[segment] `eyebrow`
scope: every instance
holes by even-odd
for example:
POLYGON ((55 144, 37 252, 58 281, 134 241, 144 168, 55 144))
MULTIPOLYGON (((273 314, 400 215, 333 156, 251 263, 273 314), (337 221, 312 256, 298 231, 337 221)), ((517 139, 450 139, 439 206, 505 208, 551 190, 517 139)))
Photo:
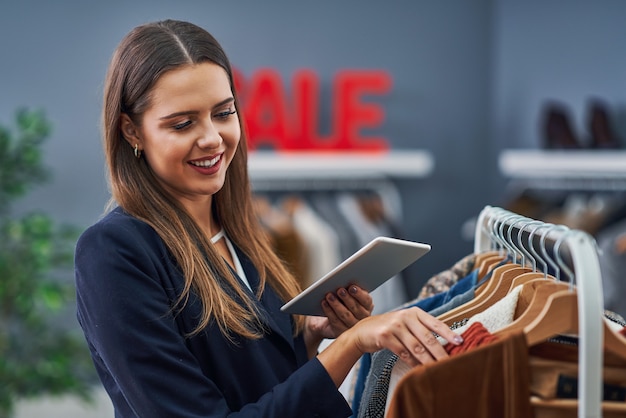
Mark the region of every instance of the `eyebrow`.
MULTIPOLYGON (((159 118, 159 120, 165 120, 173 118, 180 116, 195 114, 200 113, 197 111, 189 110, 191 111, 186 111, 176 112, 159 118)), ((227 104, 234 103, 234 96, 233 98, 232 96, 227 98, 216 104, 213 108, 218 108, 227 104)))

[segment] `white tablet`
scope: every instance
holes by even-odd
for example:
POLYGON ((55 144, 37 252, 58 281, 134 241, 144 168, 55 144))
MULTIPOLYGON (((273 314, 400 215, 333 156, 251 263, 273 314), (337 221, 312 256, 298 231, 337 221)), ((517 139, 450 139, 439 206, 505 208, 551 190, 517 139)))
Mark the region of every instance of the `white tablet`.
POLYGON ((347 287, 352 283, 370 292, 413 263, 430 250, 431 245, 387 237, 377 237, 363 247, 324 276, 311 285, 290 301, 281 307, 281 311, 293 314, 324 316, 320 303, 328 292, 333 292, 342 287, 347 287))

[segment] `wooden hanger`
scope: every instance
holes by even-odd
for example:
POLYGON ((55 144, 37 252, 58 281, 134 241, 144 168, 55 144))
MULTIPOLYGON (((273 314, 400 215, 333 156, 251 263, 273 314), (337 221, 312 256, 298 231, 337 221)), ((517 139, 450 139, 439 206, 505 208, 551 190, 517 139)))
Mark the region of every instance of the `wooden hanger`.
MULTIPOLYGON (((491 257, 486 259, 480 267, 478 274, 478 280, 482 280, 490 273, 494 272, 503 263, 507 260, 517 260, 518 249, 511 245, 511 234, 512 228, 508 229, 509 242, 505 239, 503 230, 504 222, 500 225, 491 225, 491 229, 494 237, 498 241, 502 248, 506 248, 507 252, 506 255, 502 255, 499 257, 491 257)), ((476 291, 476 295, 480 295, 484 292, 492 292, 494 284, 492 279, 493 277, 493 273, 492 276, 489 280, 478 287, 476 291)), ((509 269, 499 269, 499 274, 509 269)), ((521 218, 517 215, 513 215, 513 217, 521 218)))
MULTIPOLYGON (((533 320, 524 327, 524 333, 529 346, 533 346, 555 336, 565 334, 578 334, 578 297, 576 291, 568 289, 566 290, 552 291, 541 311, 537 314, 533 320)), ((609 327, 605 319, 602 320, 603 333, 603 348, 605 352, 610 354, 621 361, 626 363, 626 339, 609 327)), ((543 286, 539 286, 537 289, 548 289, 543 286)))
MULTIPOLYGON (((492 250, 477 254, 475 261, 475 266, 478 270, 478 279, 484 278, 492 269, 505 259, 507 255, 502 252, 504 251, 492 250)), ((504 239, 499 236, 498 233, 503 223, 499 224, 492 220, 487 222, 487 226, 482 229, 496 239, 493 241, 499 243, 502 250, 506 245, 504 239)))
MULTIPOLYGON (((543 278, 536 272, 519 276, 520 281, 526 280, 520 293, 513 323, 498 331, 495 335, 503 335, 521 330, 524 332, 528 345, 533 346, 555 336, 565 334, 578 334, 578 297, 575 287, 568 283, 559 281, 551 276, 543 276, 549 278, 543 278)), ((626 362, 626 339, 611 329, 604 318, 602 324, 604 337, 603 342, 603 348, 606 353, 610 353, 620 361, 626 362)), ((558 278, 560 267, 569 274, 570 280, 574 280, 574 274, 563 262, 558 251, 562 240, 555 244, 554 250, 558 263, 554 263, 544 250, 545 257, 557 271, 558 278)), ((548 268, 546 263, 543 268, 548 268)))
MULTIPOLYGON (((475 297, 470 301, 454 309, 439 316, 438 318, 449 325, 470 317, 485 310, 504 297, 510 291, 513 280, 521 274, 534 272, 533 270, 524 266, 514 263, 510 263, 495 267, 490 278, 485 283, 478 287, 475 297)), ((512 259, 516 260, 519 254, 523 263, 525 264, 526 257, 532 257, 532 255, 524 251, 521 239, 522 234, 525 227, 518 230, 517 242, 519 246, 514 245, 512 236, 513 226, 521 221, 525 221, 525 219, 514 214, 513 218, 518 218, 509 228, 507 232, 508 239, 505 240, 503 226, 491 228, 500 243, 508 249, 509 255, 512 259)))
POLYGON ((518 243, 520 251, 524 252, 527 258, 530 262, 532 266, 532 272, 523 273, 513 279, 509 288, 509 292, 518 286, 538 279, 554 279, 553 277, 548 275, 548 255, 544 252, 545 259, 535 250, 533 238, 537 231, 546 227, 552 228, 552 224, 546 224, 541 221, 530 221, 523 226, 518 236, 518 243), (521 240, 523 231, 525 228, 533 225, 537 227, 530 231, 527 242, 527 250, 524 249, 524 245, 521 240), (542 263, 543 267, 539 272, 537 266, 538 261, 542 263))
MULTIPOLYGON (((532 320, 527 324, 523 328, 526 339, 529 346, 535 345, 557 335, 566 334, 578 334, 578 319, 577 296, 576 292, 567 288, 567 284, 559 290, 555 290, 554 285, 561 286, 560 282, 554 283, 546 284, 538 287, 536 291, 541 293, 546 296, 538 297, 538 301, 545 297, 545 301, 539 312, 529 314, 528 318, 532 320), (540 289, 548 290, 543 293, 540 289)), ((541 304, 532 303, 529 307, 537 306, 541 306, 541 304)))
MULTIPOLYGON (((501 330, 504 333, 520 330, 533 321, 546 304, 549 296, 556 291, 569 289, 569 285, 564 282, 557 281, 557 278, 547 274, 548 262, 556 269, 559 276, 559 266, 548 254, 545 248, 545 241, 546 233, 541 237, 540 241, 543 257, 535 250, 533 238, 534 234, 540 229, 547 227, 553 229, 554 225, 544 223, 537 221, 532 221, 539 226, 531 231, 528 238, 528 253, 526 254, 532 262, 533 267, 533 271, 521 274, 514 278, 511 282, 509 292, 520 285, 523 285, 519 295, 513 323, 501 330), (543 273, 536 270, 538 260, 543 264, 543 273), (537 289, 541 286, 540 290, 537 289)), ((524 246, 519 240, 520 248, 524 246)))
MULTIPOLYGON (((552 278, 546 279, 539 277, 536 271, 521 277, 518 283, 531 276, 536 278, 528 280, 524 283, 518 299, 513 322, 496 333, 498 336, 521 330, 525 333, 529 345, 563 332, 574 332, 573 328, 578 326, 578 314, 573 315, 569 303, 570 296, 566 293, 561 294, 561 298, 554 298, 553 294, 564 291, 574 293, 568 284, 552 278), (556 316, 552 325, 554 329, 550 329, 551 324, 547 319, 549 315, 556 316), (551 331, 554 334, 548 335, 551 331)), ((540 246, 543 253, 543 258, 533 249, 532 235, 528 239, 529 249, 535 256, 534 261, 542 260, 545 273, 549 264, 555 269, 557 277, 560 277, 560 265, 548 255, 545 244, 547 233, 543 233, 540 240, 540 246)), ((554 252, 558 251, 558 245, 555 245, 554 252)), ((548 277, 547 272, 544 277, 548 277)))
POLYGON ((478 273, 478 280, 483 279, 497 267, 504 262, 507 258, 504 254, 499 256, 491 257, 484 262, 480 269, 478 273))
POLYGON ((477 295, 470 301, 439 316, 438 319, 449 325, 455 322, 471 317, 476 314, 482 312, 504 297, 508 292, 513 279, 523 273, 531 272, 530 269, 512 263, 500 266, 495 268, 491 277, 487 282, 487 286, 483 292, 477 295))
MULTIPOLYGON (((582 306, 579 306, 578 294, 566 284, 567 289, 563 288, 563 284, 543 279, 519 279, 525 280, 524 285, 531 296, 527 309, 532 305, 539 309, 534 308, 526 314, 528 322, 523 328, 530 345, 538 344, 554 336, 565 334, 579 334, 578 325, 579 307, 585 318, 580 318, 589 329, 585 329, 587 335, 580 335, 579 376, 586 379, 579 382, 579 390, 582 397, 587 389, 591 391, 585 402, 579 402, 579 416, 600 416, 600 397, 596 396, 595 390, 601 385, 601 372, 593 359, 600 348, 599 354, 606 364, 615 357, 622 360, 620 364, 626 364, 626 339, 609 328, 607 319, 602 317, 602 328, 598 329, 600 323, 594 323, 601 318, 602 312, 596 312, 602 305, 599 297, 601 290, 599 286, 600 274, 593 238, 580 231, 572 230, 562 225, 552 225, 549 236, 559 236, 550 253, 558 256, 558 243, 567 242, 569 259, 572 263, 584 293, 581 297, 582 306), (603 334, 602 341, 590 339, 603 334), (553 235, 557 228, 564 230, 564 234, 558 233, 553 235), (555 283, 561 290, 554 288, 555 283), (538 299, 531 303, 534 296, 538 299), (566 235, 572 239, 565 239, 566 235), (541 297, 540 292, 546 294, 541 297), (543 304, 538 302, 543 299, 543 304), (535 314, 531 315, 533 309, 535 314)), ((488 226, 492 222, 510 223, 514 218, 507 217, 507 211, 486 207, 480 218, 487 221, 488 226)), ((477 231, 475 248, 485 248, 487 236, 493 240, 495 236, 484 228, 477 231)), ((542 235, 542 245, 544 239, 549 233, 542 235)), ((517 318, 524 316, 524 310, 517 318)), ((573 274, 570 281, 575 283, 573 274)), ((546 223, 542 228, 551 225, 546 223)))
MULTIPOLYGON (((513 320, 518 324, 522 322, 521 316, 525 313, 529 315, 527 311, 533 300, 538 298, 542 295, 537 294, 536 289, 537 287, 542 285, 557 282, 547 278, 542 277, 529 280, 521 284, 522 287, 519 293, 513 320)), ((536 311, 541 310, 547 299, 547 295, 543 301, 536 301, 533 303, 538 303, 539 307, 536 311)), ((528 273, 529 276, 535 273, 528 273)), ((508 326, 513 327, 513 323, 508 326)), ((525 276, 525 274, 520 276, 525 276)))
POLYGON ((568 284, 550 279, 538 278, 529 281, 522 285, 522 289, 519 295, 513 322, 504 328, 495 333, 498 335, 524 330, 530 324, 537 319, 548 303, 549 297, 558 291, 566 290, 570 290, 568 284))
POLYGON ((491 256, 495 256, 500 255, 500 252, 496 250, 491 250, 493 251, 488 251, 476 254, 474 261, 475 268, 479 266, 479 264, 483 263, 484 259, 491 256))
POLYGON ((475 260, 475 265, 478 270, 477 276, 479 280, 487 275, 496 265, 504 260, 505 256, 495 251, 493 254, 483 257, 479 260, 475 260))
MULTIPOLYGON (((531 272, 522 273, 513 279, 510 285, 509 292, 518 286, 526 283, 533 282, 541 283, 542 280, 551 280, 556 281, 556 278, 547 274, 547 262, 541 259, 541 258, 532 247, 532 244, 528 244, 530 245, 530 251, 534 254, 531 256, 532 262, 532 268, 531 272), (537 260, 541 260, 543 264, 543 272, 537 270, 536 263, 537 265, 537 260)), ((529 243, 533 242, 532 241, 533 231, 529 237, 529 243)), ((528 287, 529 290, 532 287, 528 287)), ((530 292, 527 289, 526 292, 530 292)))
POLYGON ((539 272, 535 271, 523 273, 514 278, 511 283, 509 290, 509 292, 518 286, 526 283, 531 281, 540 280, 552 279, 551 276, 548 276, 544 273, 539 272))

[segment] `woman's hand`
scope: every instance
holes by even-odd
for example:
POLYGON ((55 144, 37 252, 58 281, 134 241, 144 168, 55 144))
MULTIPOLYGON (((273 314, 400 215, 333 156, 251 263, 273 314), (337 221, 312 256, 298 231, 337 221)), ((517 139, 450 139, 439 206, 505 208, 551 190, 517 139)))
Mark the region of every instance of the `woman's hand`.
POLYGON ((363 321, 352 330, 355 345, 361 353, 372 352, 387 348, 396 354, 409 365, 426 364, 449 356, 443 346, 436 338, 436 334, 457 345, 463 342, 462 338, 451 330, 447 325, 417 307, 413 307, 386 313, 369 318, 363 321))
POLYGON ((370 316, 374 306, 371 294, 355 285, 352 285, 347 288, 339 288, 336 293, 328 293, 323 301, 321 302, 325 317, 312 316, 306 317, 306 326, 304 332, 305 341, 310 353, 315 353, 320 342, 326 338, 334 339, 345 331, 353 326, 359 321, 370 316))
POLYGON ((318 359, 324 366, 336 384, 340 385, 354 363, 365 353, 375 352, 386 348, 398 355, 400 359, 412 366, 429 363, 448 357, 447 353, 434 334, 439 335, 451 343, 458 345, 463 342, 462 338, 449 329, 447 325, 417 307, 413 307, 368 317, 360 321, 341 335, 328 347, 318 355, 318 359))

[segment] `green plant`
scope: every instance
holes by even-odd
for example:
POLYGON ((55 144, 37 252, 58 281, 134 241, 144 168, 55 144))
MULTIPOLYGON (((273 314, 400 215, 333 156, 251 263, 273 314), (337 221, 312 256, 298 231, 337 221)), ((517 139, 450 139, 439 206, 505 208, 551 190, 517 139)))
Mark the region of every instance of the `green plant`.
POLYGON ((67 225, 58 225, 44 212, 31 212, 14 216, 11 205, 34 187, 50 178, 50 173, 43 164, 42 145, 51 132, 51 126, 42 111, 19 110, 16 115, 17 129, 13 131, 0 125, 0 417, 10 417, 17 399, 45 395, 75 394, 86 400, 90 399, 90 389, 94 376, 94 370, 86 347, 73 319, 67 320, 73 313, 74 288, 71 271, 77 228, 67 225))

